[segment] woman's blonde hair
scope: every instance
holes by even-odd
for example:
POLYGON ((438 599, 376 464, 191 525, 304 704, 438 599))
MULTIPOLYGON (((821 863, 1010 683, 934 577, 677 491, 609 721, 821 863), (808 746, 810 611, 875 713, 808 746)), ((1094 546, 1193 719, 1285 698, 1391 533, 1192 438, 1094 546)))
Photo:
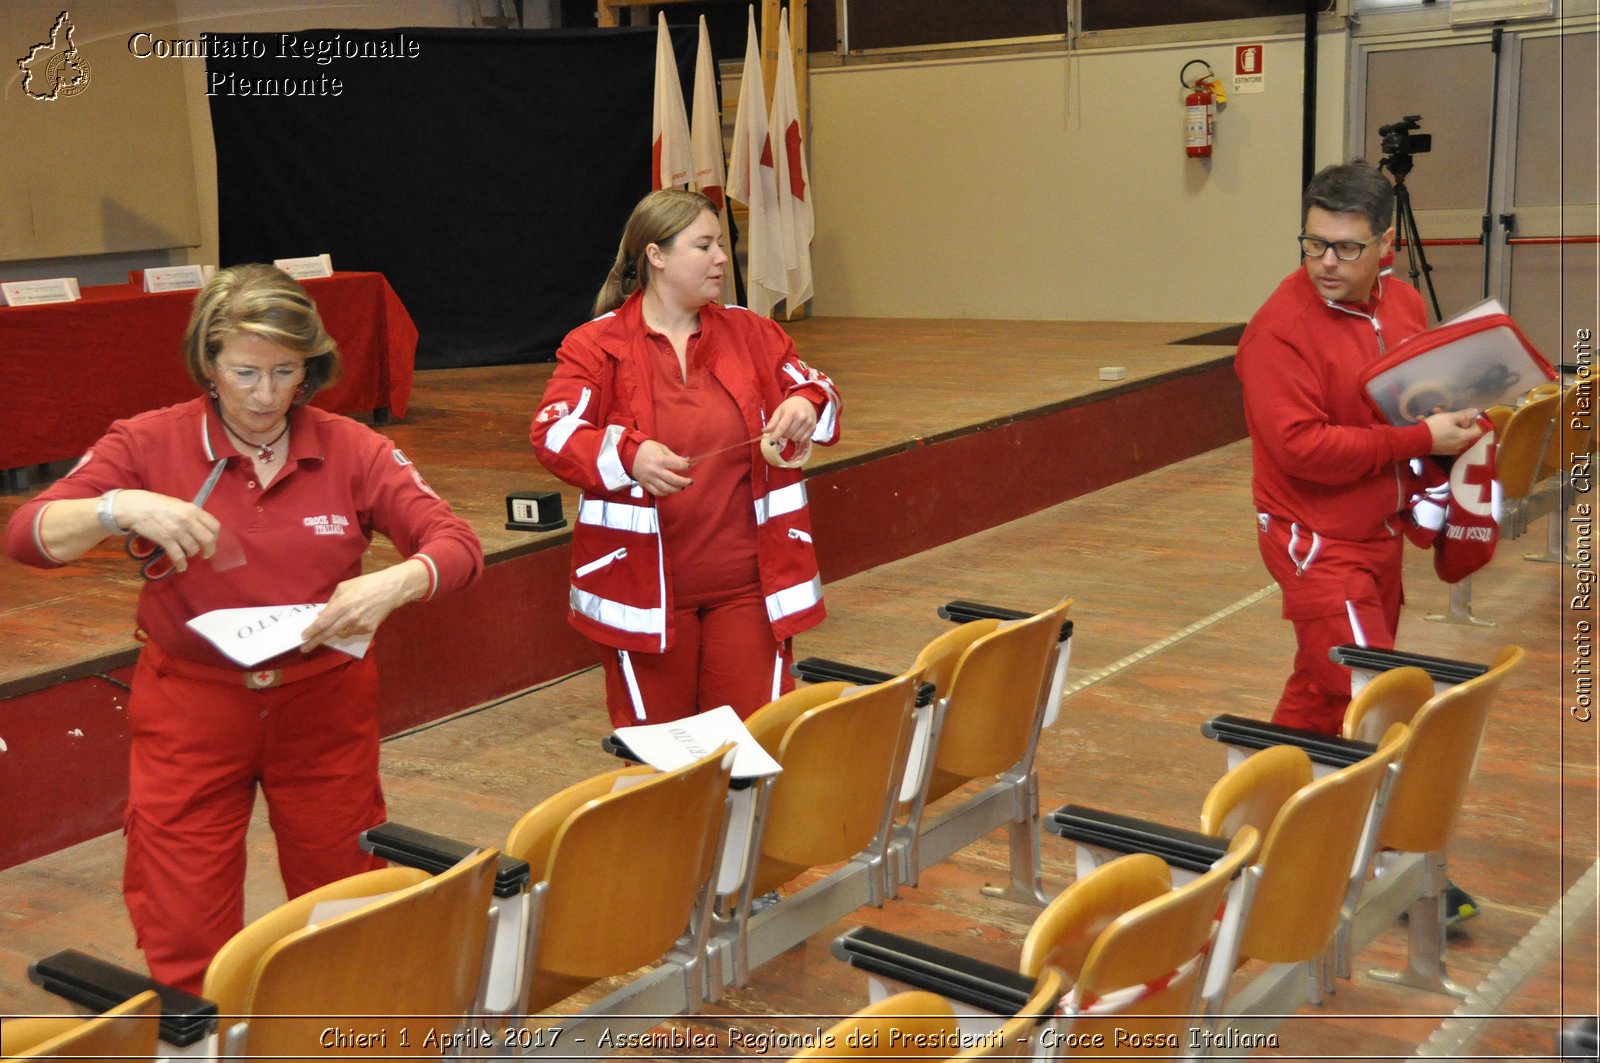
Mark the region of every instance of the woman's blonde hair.
POLYGON ((613 265, 595 300, 592 316, 598 317, 617 309, 635 289, 648 287, 650 265, 645 259, 645 250, 652 243, 664 249, 670 247, 674 238, 705 212, 717 213, 715 205, 703 194, 677 189, 663 189, 648 193, 634 208, 625 227, 613 265))
POLYGON ((300 284, 277 267, 260 264, 245 264, 218 271, 197 295, 183 342, 185 364, 192 378, 203 388, 211 383, 210 371, 222 346, 233 336, 244 332, 306 355, 304 385, 295 400, 302 403, 340 376, 340 359, 337 345, 325 329, 313 301, 300 284))

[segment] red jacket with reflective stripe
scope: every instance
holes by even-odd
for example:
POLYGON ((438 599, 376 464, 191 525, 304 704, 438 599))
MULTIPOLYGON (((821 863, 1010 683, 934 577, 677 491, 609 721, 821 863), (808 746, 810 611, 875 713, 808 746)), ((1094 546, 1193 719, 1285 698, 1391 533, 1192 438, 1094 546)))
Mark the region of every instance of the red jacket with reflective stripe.
POLYGON ((1374 313, 1322 299, 1302 267, 1286 278, 1253 317, 1241 339, 1234 367, 1241 381, 1247 425, 1252 442, 1254 502, 1259 511, 1336 539, 1359 541, 1391 537, 1402 530, 1396 516, 1408 505, 1410 474, 1403 463, 1429 453, 1432 435, 1425 424, 1395 427, 1383 421, 1365 397, 1360 375, 1387 351, 1424 328, 1423 304, 1415 289, 1391 277, 1381 278, 1374 313))
MULTIPOLYGON (((651 357, 641 311, 641 295, 636 292, 618 309, 570 332, 558 353, 558 364, 532 423, 530 438, 539 461, 552 473, 582 491, 574 524, 570 620, 574 627, 601 644, 632 651, 664 652, 674 641, 670 580, 666 572, 655 502, 629 475, 638 447, 655 434, 651 357)), ((793 394, 804 395, 820 408, 814 442, 828 446, 838 440, 841 402, 830 378, 801 362, 789 337, 776 323, 742 308, 708 305, 700 309, 699 355, 738 404, 749 438, 757 436, 775 407, 793 394)), ((825 613, 801 469, 774 469, 752 445, 750 456, 760 582, 775 637, 783 640, 820 622, 825 613)))

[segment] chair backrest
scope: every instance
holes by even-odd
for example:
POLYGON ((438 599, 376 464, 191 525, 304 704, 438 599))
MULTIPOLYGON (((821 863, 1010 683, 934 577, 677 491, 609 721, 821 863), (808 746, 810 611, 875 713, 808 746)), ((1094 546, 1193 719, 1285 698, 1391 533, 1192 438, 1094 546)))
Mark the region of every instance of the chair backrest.
POLYGON ((958 1030, 958 1024, 949 1002, 939 994, 923 991, 908 991, 892 995, 862 1009, 834 1024, 811 1044, 790 1057, 795 1060, 946 1058, 949 1050, 940 1046, 954 1043, 958 1030))
POLYGON ((755 710, 744 721, 746 728, 767 753, 776 758, 788 728, 800 715, 813 708, 836 700, 851 687, 850 683, 835 681, 804 685, 755 710))
POLYGON ((6 1019, 0 1026, 0 1059, 81 1059, 110 1058, 137 1063, 154 1059, 157 1050, 160 1010, 159 997, 152 991, 147 990, 99 1015, 82 1019, 6 1019))
POLYGON ((1399 758, 1399 773, 1392 788, 1377 839, 1379 847, 1411 852, 1432 852, 1443 848, 1454 829, 1489 710, 1506 675, 1525 655, 1519 646, 1506 647, 1488 672, 1436 694, 1411 720, 1411 736, 1399 758))
POLYGON ((1299 963, 1319 955, 1326 948, 1338 924, 1341 907, 1349 889, 1369 812, 1387 769, 1400 755, 1410 733, 1405 723, 1394 724, 1376 751, 1362 760, 1309 783, 1288 798, 1266 832, 1255 866, 1256 880, 1238 951, 1240 956, 1275 963, 1299 963))
POLYGON ((498 851, 478 850, 448 870, 372 902, 287 934, 262 952, 247 998, 248 1032, 243 1046, 232 1046, 249 1056, 312 1059, 326 1055, 325 1033, 331 1026, 341 1032, 338 1055, 388 1057, 400 1051, 394 1031, 409 1018, 427 1021, 442 1031, 470 1010, 480 984, 498 851))
POLYGON ((1231 838, 1245 825, 1253 826, 1265 837, 1286 801, 1313 780, 1313 770, 1309 756, 1300 748, 1289 746, 1276 746, 1256 751, 1223 776, 1209 791, 1200 812, 1200 831, 1219 837, 1231 838))
POLYGON ((384 868, 340 879, 288 901, 247 925, 222 946, 210 963, 203 982, 202 996, 216 1003, 225 1025, 227 1016, 248 1016, 250 996, 260 961, 269 948, 287 936, 308 926, 314 909, 318 904, 377 899, 428 881, 432 877, 427 871, 397 866, 384 868))
POLYGON ((948 699, 927 798, 931 802, 973 779, 1006 771, 1024 758, 1034 737, 1062 624, 1072 602, 1069 598, 1030 618, 996 627, 970 643, 959 656, 943 696, 948 699))
MULTIPOLYGON (((1202 875, 1117 917, 1091 946, 1079 973, 1072 997, 1074 1011, 1116 1015, 1115 1025, 1136 1038, 1134 1042, 1153 1045, 1152 1054, 1170 1054, 1170 1045, 1185 1045, 1196 1014, 1209 948, 1229 883, 1257 854, 1261 835, 1247 825, 1234 836, 1227 853, 1202 875)), ((1113 1052, 1127 1052, 1127 1047, 1114 1047, 1113 1052)))
POLYGON ((1092 946, 1118 917, 1146 902, 1167 894, 1171 889, 1170 869, 1159 857, 1146 853, 1127 855, 1111 860, 1069 885, 1037 916, 1025 938, 1019 968, 1021 974, 1037 977, 1050 967, 1062 969, 1071 981, 1076 979, 1092 946))
MULTIPOLYGON (((846 860, 869 846, 881 834, 886 838, 910 739, 911 715, 921 674, 913 670, 882 684, 862 688, 803 712, 787 726, 776 756, 783 770, 774 780, 763 820, 761 844, 751 892, 757 895, 768 892, 813 866, 846 860)), ((752 714, 751 720, 780 705, 775 703, 752 714)))
POLYGON ((1556 417, 1560 403, 1559 394, 1549 394, 1514 408, 1497 440, 1496 472, 1505 499, 1510 502, 1525 497, 1536 483, 1547 453, 1554 448, 1556 417))
POLYGON ((539 1012, 600 978, 631 971, 662 958, 686 931, 697 904, 705 898, 721 835, 731 766, 731 745, 677 770, 661 773, 647 767, 619 769, 580 783, 542 803, 519 820, 507 840, 507 854, 528 861, 542 879, 544 898, 532 958, 525 1014, 539 1012))
POLYGON ((1341 735, 1345 738, 1376 744, 1394 723, 1409 723, 1418 711, 1434 696, 1434 684, 1430 675, 1422 668, 1408 666, 1380 672, 1368 681, 1351 701, 1344 716, 1341 735))
POLYGON ((1559 446, 1554 443, 1546 449, 1537 480, 1566 472, 1572 455, 1589 455, 1594 452, 1595 434, 1595 419, 1592 408, 1594 383, 1590 382, 1586 392, 1580 392, 1578 384, 1569 385, 1561 392, 1556 417, 1555 439, 1559 441, 1559 446))

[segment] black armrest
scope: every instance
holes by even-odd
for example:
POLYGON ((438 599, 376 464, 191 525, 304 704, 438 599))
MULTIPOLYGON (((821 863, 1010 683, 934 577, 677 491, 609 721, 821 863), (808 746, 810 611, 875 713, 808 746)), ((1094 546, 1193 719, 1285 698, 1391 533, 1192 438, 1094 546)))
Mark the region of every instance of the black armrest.
POLYGON ((151 979, 147 976, 68 948, 29 964, 28 975, 31 981, 48 991, 97 1012, 108 1010, 147 990, 154 990, 160 998, 161 1013, 159 1023, 161 1040, 178 1047, 191 1045, 203 1039, 217 1025, 218 1007, 213 1002, 151 979))
POLYGON ((1004 1016, 1019 1015, 1032 995, 1035 981, 1015 971, 869 927, 857 927, 835 939, 832 948, 834 955, 851 966, 937 993, 981 1010, 1004 1016))
MULTIPOLYGON (((955 600, 938 607, 938 616, 956 623, 965 623, 980 619, 998 619, 1004 621, 1026 620, 1035 614, 1008 608, 962 600, 955 600)), ((1067 618, 1062 624, 1058 641, 1065 641, 1071 638, 1073 631, 1073 621, 1067 618)))
POLYGON ((1280 745, 1290 745, 1304 750, 1314 762, 1338 768, 1345 767, 1363 760, 1377 750, 1375 745, 1328 735, 1308 730, 1277 725, 1256 719, 1224 713, 1201 724, 1202 736, 1224 743, 1250 749, 1263 749, 1280 745))
MULTIPOLYGON (((872 686, 895 679, 893 674, 821 658, 810 657, 794 662, 790 673, 808 683, 833 682, 844 682, 859 686, 872 686)), ((925 707, 933 702, 936 692, 935 685, 929 681, 919 686, 915 703, 917 707, 925 707)))
MULTIPOLYGON (((389 822, 363 831, 359 837, 359 843, 363 849, 391 862, 437 874, 447 870, 482 847, 427 832, 401 824, 389 822)), ((498 860, 494 894, 499 897, 512 897, 525 890, 531 878, 531 869, 526 862, 501 855, 498 860)))
POLYGON ((1215 862, 1226 854, 1228 847, 1226 839, 1087 807, 1069 804, 1050 814, 1043 824, 1045 828, 1067 839, 1123 853, 1151 853, 1170 865, 1198 873, 1208 871, 1215 862))
POLYGON ((792 668, 792 674, 807 682, 844 682, 856 685, 875 685, 895 678, 892 673, 857 666, 822 658, 808 657, 795 662, 792 668))
POLYGON ((1373 672, 1382 672, 1396 668, 1409 666, 1422 668, 1437 682, 1453 685, 1481 676, 1489 670, 1487 666, 1475 663, 1392 650, 1385 650, 1343 644, 1329 650, 1329 658, 1350 668, 1373 672))

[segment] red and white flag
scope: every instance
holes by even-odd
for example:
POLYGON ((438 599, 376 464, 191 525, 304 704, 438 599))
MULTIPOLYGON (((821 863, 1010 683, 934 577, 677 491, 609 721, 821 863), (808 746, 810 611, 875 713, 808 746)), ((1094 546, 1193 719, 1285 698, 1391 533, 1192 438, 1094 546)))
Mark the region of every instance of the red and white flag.
MULTIPOLYGON (((723 150, 722 126, 713 59, 705 15, 699 19, 699 43, 696 63, 691 134, 694 169, 692 187, 703 194, 715 204, 721 224, 723 246, 731 256, 732 250, 725 194, 726 172, 723 150)), ((731 305, 735 300, 734 271, 730 263, 723 273, 722 302, 731 305)))
POLYGON ((693 165, 689 132, 675 54, 671 42, 664 13, 658 14, 658 31, 652 128, 652 188, 689 187, 692 177, 693 165))
POLYGON ((776 182, 767 140, 767 109, 753 7, 749 9, 747 43, 727 186, 728 196, 746 205, 749 213, 746 229, 747 275, 747 302, 750 309, 766 317, 785 293, 785 269, 776 203, 776 182))
POLYGON ((768 141, 776 157, 775 173, 780 234, 784 258, 786 307, 790 315, 814 294, 809 244, 815 231, 812 195, 798 111, 798 100, 786 9, 780 20, 777 67, 768 141))

